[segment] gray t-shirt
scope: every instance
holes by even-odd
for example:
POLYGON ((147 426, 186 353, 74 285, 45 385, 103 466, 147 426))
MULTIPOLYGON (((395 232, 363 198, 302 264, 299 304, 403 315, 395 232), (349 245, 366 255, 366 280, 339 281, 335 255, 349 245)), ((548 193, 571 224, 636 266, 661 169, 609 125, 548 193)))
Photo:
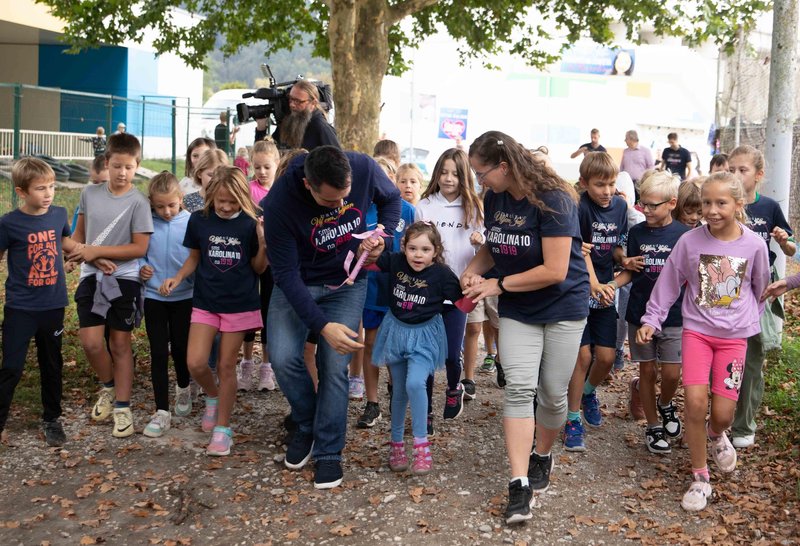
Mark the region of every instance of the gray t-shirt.
MULTIPOLYGON (((88 185, 82 192, 79 204, 81 213, 84 217, 86 244, 97 246, 118 246, 132 243, 132 233, 153 233, 153 225, 150 204, 146 197, 137 189, 133 187, 123 195, 113 195, 105 184, 88 185)), ((135 280, 139 278, 139 268, 137 259, 122 261, 116 260, 117 269, 114 273, 115 277, 135 280)), ((91 264, 85 263, 81 267, 81 278, 96 274, 99 270, 91 264)))

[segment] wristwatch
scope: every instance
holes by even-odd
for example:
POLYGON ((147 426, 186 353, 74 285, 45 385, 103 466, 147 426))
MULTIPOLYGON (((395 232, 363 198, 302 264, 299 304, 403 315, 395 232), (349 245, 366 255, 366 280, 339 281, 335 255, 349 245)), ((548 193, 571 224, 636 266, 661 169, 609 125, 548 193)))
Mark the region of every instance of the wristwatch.
POLYGON ((497 283, 502 293, 506 293, 509 292, 505 288, 503 284, 504 282, 504 277, 500 276, 502 277, 498 277, 497 283))

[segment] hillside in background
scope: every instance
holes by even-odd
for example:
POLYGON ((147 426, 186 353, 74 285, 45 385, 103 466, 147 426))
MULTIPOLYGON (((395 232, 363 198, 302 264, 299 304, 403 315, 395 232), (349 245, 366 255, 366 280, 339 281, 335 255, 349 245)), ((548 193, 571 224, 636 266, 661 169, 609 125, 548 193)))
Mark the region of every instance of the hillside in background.
POLYGON ((263 62, 269 64, 275 77, 278 82, 293 80, 299 75, 310 78, 331 82, 330 61, 312 56, 312 47, 307 45, 296 46, 292 51, 281 51, 267 58, 263 55, 266 48, 265 43, 260 42, 244 48, 235 55, 225 58, 218 48, 208 58, 208 67, 204 79, 204 100, 208 99, 213 93, 221 89, 226 83, 241 82, 247 87, 266 86, 266 80, 261 73, 260 66, 263 62))

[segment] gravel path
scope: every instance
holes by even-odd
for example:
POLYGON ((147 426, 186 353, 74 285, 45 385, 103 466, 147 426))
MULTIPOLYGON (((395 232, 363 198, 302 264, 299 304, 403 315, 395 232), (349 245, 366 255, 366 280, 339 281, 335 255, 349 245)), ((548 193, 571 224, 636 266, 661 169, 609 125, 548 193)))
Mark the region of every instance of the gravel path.
MULTIPOLYGON (((351 403, 344 485, 332 491, 314 491, 312 470, 293 472, 284 469, 281 421, 288 407, 280 393, 240 393, 233 420, 237 441, 231 456, 215 460, 203 454, 208 437, 200 432, 197 411, 187 419, 173 418, 173 428, 160 440, 137 435, 120 441, 111 437, 109 424, 93 424, 88 417, 88 401, 73 393, 65 402, 68 442, 64 449, 47 448, 38 429, 11 427, 11 446, 0 447, 0 481, 4 498, 0 504, 0 545, 87 544, 338 544, 572 544, 799 543, 798 506, 800 472, 794 459, 761 443, 740 457, 739 467, 726 484, 712 468, 715 499, 701 514, 686 514, 678 502, 688 485, 688 450, 676 448, 670 456, 649 455, 643 443, 642 426, 626 417, 627 384, 633 369, 629 367, 599 391, 606 420, 602 428, 588 431, 586 454, 566 453, 556 442, 556 466, 549 491, 539 498, 532 521, 508 528, 501 517, 506 502, 507 468, 501 428, 502 392, 491 384, 491 376, 478 375, 478 396, 455 422, 437 421, 433 442, 434 472, 423 478, 389 472, 385 462, 389 429, 388 414, 372 431, 354 428, 362 403, 351 403)), ((142 430, 152 409, 142 381, 148 373, 139 366, 136 400, 149 401, 134 408, 137 430, 142 430)), ((443 376, 437 379, 437 411, 441 411, 443 376)))

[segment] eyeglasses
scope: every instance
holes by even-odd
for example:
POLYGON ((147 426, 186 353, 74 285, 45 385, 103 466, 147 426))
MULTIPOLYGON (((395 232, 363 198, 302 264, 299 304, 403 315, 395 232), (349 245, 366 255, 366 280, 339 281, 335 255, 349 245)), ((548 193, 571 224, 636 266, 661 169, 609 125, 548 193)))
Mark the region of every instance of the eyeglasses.
POLYGON ((476 177, 479 182, 482 182, 489 173, 498 168, 501 164, 499 163, 487 170, 481 173, 476 171, 475 172, 476 177))
POLYGON ((660 206, 670 201, 671 200, 667 200, 657 203, 645 203, 640 201, 640 205, 641 205, 643 209, 647 210, 654 211, 660 206))
POLYGON ((289 98, 289 102, 290 104, 299 105, 303 105, 306 103, 310 102, 310 99, 307 99, 303 100, 292 97, 289 98))

